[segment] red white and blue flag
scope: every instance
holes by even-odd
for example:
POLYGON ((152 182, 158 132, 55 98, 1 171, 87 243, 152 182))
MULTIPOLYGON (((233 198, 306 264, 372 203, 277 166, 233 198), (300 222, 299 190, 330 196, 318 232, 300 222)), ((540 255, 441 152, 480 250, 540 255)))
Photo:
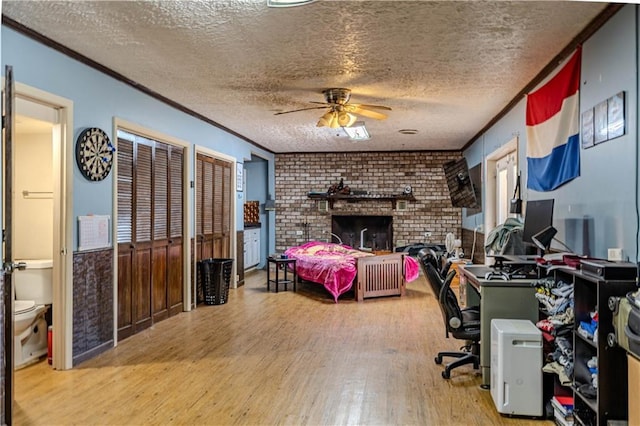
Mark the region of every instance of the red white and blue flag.
POLYGON ((579 108, 579 89, 580 81, 581 49, 579 48, 559 72, 544 85, 527 96, 526 118, 527 136, 527 161, 528 169, 527 188, 539 191, 551 191, 580 175, 579 108))

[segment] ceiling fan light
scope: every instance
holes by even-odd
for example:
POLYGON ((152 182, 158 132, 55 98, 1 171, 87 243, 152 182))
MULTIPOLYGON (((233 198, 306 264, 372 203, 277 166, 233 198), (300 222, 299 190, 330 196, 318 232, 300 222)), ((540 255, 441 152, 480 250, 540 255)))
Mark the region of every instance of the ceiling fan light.
POLYGON ((343 111, 339 113, 338 114, 338 123, 340 127, 348 127, 352 126, 355 122, 357 118, 355 115, 343 111))
POLYGON ((323 126, 331 127, 331 123, 335 115, 334 111, 330 111, 321 116, 317 124, 317 127, 325 127, 323 126))
POLYGON ((339 117, 337 112, 333 112, 333 115, 328 126, 333 129, 340 127, 339 121, 339 117))

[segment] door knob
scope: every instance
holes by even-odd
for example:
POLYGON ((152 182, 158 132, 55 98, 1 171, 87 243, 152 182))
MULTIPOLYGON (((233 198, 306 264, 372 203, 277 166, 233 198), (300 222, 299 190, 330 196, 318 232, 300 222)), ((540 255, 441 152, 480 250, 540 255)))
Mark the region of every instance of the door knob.
POLYGON ((4 272, 7 273, 11 273, 15 271, 16 269, 18 270, 22 270, 26 269, 26 263, 24 262, 4 262, 3 267, 4 272))

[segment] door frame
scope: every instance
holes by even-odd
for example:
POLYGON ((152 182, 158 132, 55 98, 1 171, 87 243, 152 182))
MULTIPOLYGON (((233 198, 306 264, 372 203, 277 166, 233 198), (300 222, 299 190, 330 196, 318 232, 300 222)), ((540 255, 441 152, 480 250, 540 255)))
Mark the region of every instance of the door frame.
POLYGON ((54 125, 53 139, 54 179, 53 199, 54 203, 54 221, 53 244, 54 248, 53 253, 53 306, 55 306, 52 317, 53 327, 53 368, 60 370, 72 369, 73 365, 73 214, 73 166, 74 162, 73 119, 73 101, 57 95, 17 82, 15 82, 15 96, 24 99, 38 103, 58 110, 59 118, 59 124, 54 125))
MULTIPOLYGON (((191 245, 189 241, 190 231, 189 217, 191 217, 189 200, 192 195, 189 189, 193 189, 189 184, 189 178, 192 174, 190 158, 192 149, 191 144, 185 141, 114 116, 113 123, 113 133, 117 152, 118 130, 122 130, 160 142, 184 148, 183 163, 183 197, 182 201, 183 209, 183 311, 189 311, 191 306, 188 302, 192 292, 189 284, 191 275, 191 245)), ((113 277, 113 335, 114 347, 118 344, 118 257, 117 244, 114 244, 114 249, 112 263, 114 272, 113 277)), ((118 202, 117 179, 113 179, 113 212, 112 241, 117 242, 118 202)), ((117 154, 113 166, 114 177, 118 172, 117 154)))
MULTIPOLYGON (((519 135, 513 137, 491 153, 486 156, 484 163, 484 172, 485 180, 484 185, 485 189, 485 209, 484 220, 485 240, 489 232, 496 227, 496 201, 497 197, 496 190, 496 162, 508 154, 515 151, 516 164, 517 170, 520 170, 519 154, 518 147, 519 135)), ((491 258, 486 258, 485 263, 489 262, 491 258)), ((522 199, 522 190, 521 197, 522 199)))
MULTIPOLYGON (((197 209, 197 201, 195 194, 195 189, 198 185, 197 178, 197 155, 201 154, 212 158, 231 163, 232 167, 231 174, 232 184, 230 185, 231 199, 230 213, 231 217, 230 234, 230 253, 231 257, 235 256, 237 252, 237 203, 239 199, 241 191, 237 191, 237 185, 238 169, 243 165, 236 158, 213 150, 202 146, 196 145, 192 161, 192 167, 194 171, 193 180, 194 184, 191 188, 194 202, 194 206, 191 218, 191 222, 193 225, 191 237, 194 242, 194 252, 197 253, 196 247, 198 243, 196 234, 196 224, 197 219, 196 215, 197 209)), ((230 285, 231 288, 238 288, 237 260, 232 263, 232 277, 230 285)), ((195 279, 191 290, 191 294, 196 295, 196 284, 195 279)), ((196 260, 194 255, 192 261, 193 263, 192 268, 196 271, 196 260)), ((192 306, 196 306, 198 302, 194 300, 192 306)))

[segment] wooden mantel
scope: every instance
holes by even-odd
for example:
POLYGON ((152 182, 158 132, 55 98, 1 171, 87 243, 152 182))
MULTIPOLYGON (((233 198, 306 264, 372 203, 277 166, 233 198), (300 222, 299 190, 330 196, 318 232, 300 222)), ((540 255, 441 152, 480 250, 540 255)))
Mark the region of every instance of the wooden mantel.
POLYGON ((329 202, 329 206, 332 210, 335 200, 344 200, 348 202, 377 201, 392 201, 392 209, 396 209, 396 202, 399 200, 415 201, 415 197, 411 194, 390 195, 376 194, 348 195, 342 194, 331 194, 309 193, 308 196, 310 199, 321 200, 326 200, 329 202))

